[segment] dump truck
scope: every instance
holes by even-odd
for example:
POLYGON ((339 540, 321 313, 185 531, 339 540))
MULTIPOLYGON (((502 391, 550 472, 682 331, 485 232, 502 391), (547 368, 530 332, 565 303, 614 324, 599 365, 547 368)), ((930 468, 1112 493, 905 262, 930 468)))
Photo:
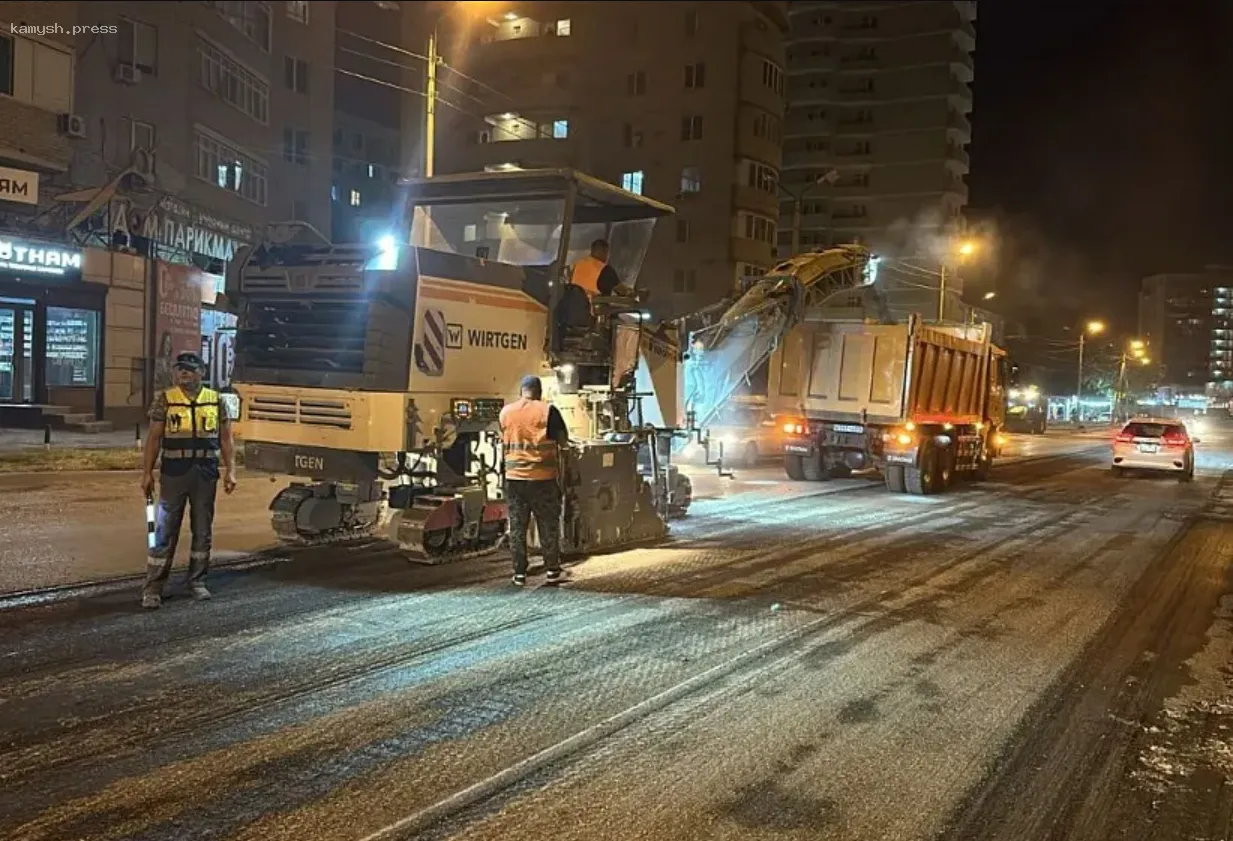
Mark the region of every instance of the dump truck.
POLYGON ((914 315, 906 323, 888 324, 802 320, 784 339, 771 358, 768 402, 782 428, 785 473, 793 480, 820 481, 868 469, 880 470, 889 491, 923 495, 944 492, 956 478, 984 479, 1001 450, 1006 400, 1007 365, 1005 352, 991 342, 988 325, 950 327, 927 324, 914 315))

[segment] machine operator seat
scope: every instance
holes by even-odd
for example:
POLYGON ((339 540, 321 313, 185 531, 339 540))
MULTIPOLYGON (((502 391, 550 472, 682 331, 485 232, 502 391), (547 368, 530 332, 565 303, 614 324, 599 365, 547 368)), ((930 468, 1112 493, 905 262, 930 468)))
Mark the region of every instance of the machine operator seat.
POLYGON ((573 353, 592 354, 598 351, 607 352, 608 343, 606 339, 599 341, 604 333, 592 312, 590 301, 585 291, 579 286, 569 283, 564 286, 554 314, 556 328, 556 346, 552 349, 557 353, 573 353))

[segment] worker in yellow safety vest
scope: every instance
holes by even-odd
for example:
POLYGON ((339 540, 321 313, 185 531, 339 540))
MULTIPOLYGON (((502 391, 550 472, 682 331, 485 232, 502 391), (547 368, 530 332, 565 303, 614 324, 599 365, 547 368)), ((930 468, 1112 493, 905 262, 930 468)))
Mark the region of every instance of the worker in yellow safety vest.
POLYGON ((145 444, 141 490, 148 496, 153 492, 155 461, 161 464, 154 546, 149 549, 146 576, 142 591, 142 606, 151 610, 161 606, 163 590, 171 570, 185 509, 189 508, 191 537, 188 584, 194 600, 208 600, 211 595, 206 586, 212 543, 212 531, 221 457, 225 492, 230 495, 236 487, 234 448, 229 410, 217 392, 201 384, 206 365, 196 353, 179 353, 174 363, 175 385, 157 394, 149 413, 149 430, 145 444))
POLYGON ((609 243, 603 239, 597 239, 592 242, 589 255, 577 261, 573 267, 571 282, 584 290, 589 299, 599 296, 612 296, 620 284, 620 279, 616 271, 608 262, 610 254, 609 243))
POLYGON ((521 379, 519 400, 503 408, 499 417, 502 439, 506 499, 509 513, 510 543, 514 566, 513 584, 517 586, 525 586, 528 564, 526 540, 531 518, 534 515, 547 573, 546 584, 555 585, 562 581, 559 546, 561 509, 561 489, 559 485, 559 448, 568 444, 568 431, 563 418, 556 408, 542 399, 542 383, 538 377, 529 374, 521 379))

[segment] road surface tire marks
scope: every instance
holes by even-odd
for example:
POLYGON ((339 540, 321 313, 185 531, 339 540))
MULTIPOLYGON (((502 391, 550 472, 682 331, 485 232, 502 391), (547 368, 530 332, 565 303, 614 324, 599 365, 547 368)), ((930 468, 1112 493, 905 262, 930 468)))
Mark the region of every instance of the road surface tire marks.
POLYGON ((1145 572, 1122 605, 1088 647, 1033 708, 982 784, 958 811, 952 824, 942 837, 946 841, 1105 841, 1109 839, 1228 838, 1228 797, 1191 811, 1192 826, 1159 826, 1147 792, 1138 791, 1130 775, 1136 765, 1142 729, 1184 678, 1184 662, 1202 646, 1220 595, 1229 591, 1233 554, 1233 531, 1228 524, 1200 518, 1184 526, 1145 572))
MULTIPOLYGON (((508 796, 508 792, 534 775, 538 778, 563 762, 578 761, 578 753, 596 750, 603 741, 620 735, 629 727, 687 698, 696 709, 696 695, 703 692, 707 701, 724 696, 728 686, 747 686, 763 673, 778 673, 794 662, 823 655, 832 659, 859 643, 927 614, 951 594, 990 584, 1004 573, 1014 558, 1013 547, 1061 537, 1074 531, 1078 521, 1100 516, 1119 503, 1108 496, 1104 505, 1083 508, 1032 520, 995 539, 967 549, 948 560, 899 583, 894 594, 879 594, 859 601, 746 652, 738 668, 715 669, 710 676, 696 675, 681 684, 690 684, 686 692, 674 693, 662 703, 637 710, 633 708, 608 720, 614 724, 591 733, 584 731, 488 778, 475 785, 365 837, 364 841, 411 838, 438 824, 479 809, 476 814, 488 813, 508 796), (1001 561, 983 563, 990 554, 1000 554, 1001 561), (844 632, 840 639, 833 638, 837 630, 844 632)), ((1118 538, 1112 535, 1106 543, 1077 558, 1056 577, 1062 579, 1084 568, 1118 538)), ((1009 609, 1024 608, 1023 603, 996 605, 994 598, 982 621, 994 621, 1009 609)), ((938 648, 939 655, 962 640, 961 634, 938 648)), ((979 629, 980 620, 971 627, 979 629)))

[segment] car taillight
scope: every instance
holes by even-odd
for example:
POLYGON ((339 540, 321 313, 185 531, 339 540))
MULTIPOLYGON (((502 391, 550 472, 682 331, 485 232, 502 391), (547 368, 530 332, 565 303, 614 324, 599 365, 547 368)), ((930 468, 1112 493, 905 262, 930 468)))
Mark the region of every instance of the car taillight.
POLYGON ((1133 443, 1133 435, 1126 433, 1119 433, 1115 439, 1116 443, 1133 443))
POLYGON ((1171 448, 1184 448, 1189 442, 1189 438, 1185 432, 1170 431, 1165 433, 1162 440, 1165 446, 1171 448))

